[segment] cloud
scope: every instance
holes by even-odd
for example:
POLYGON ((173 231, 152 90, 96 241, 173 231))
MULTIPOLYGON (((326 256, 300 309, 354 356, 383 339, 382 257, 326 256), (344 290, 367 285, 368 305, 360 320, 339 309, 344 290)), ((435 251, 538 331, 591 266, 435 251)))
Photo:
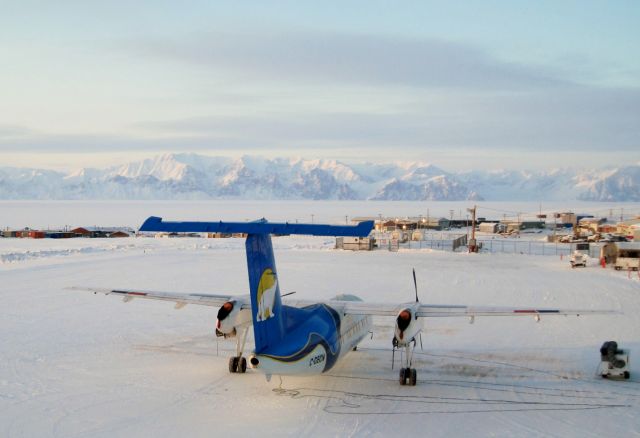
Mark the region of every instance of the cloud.
POLYGON ((461 94, 428 97, 420 96, 411 104, 391 108, 388 113, 348 112, 306 110, 226 116, 214 115, 139 122, 127 127, 128 135, 50 135, 40 134, 0 140, 0 151, 50 151, 57 150, 73 152, 173 151, 238 150, 269 151, 275 149, 299 153, 303 151, 340 150, 370 154, 387 153, 426 154, 444 149, 463 149, 469 153, 482 154, 489 149, 514 153, 530 151, 573 151, 577 154, 592 153, 597 151, 624 152, 639 159, 638 151, 640 132, 637 116, 640 112, 640 91, 616 90, 574 89, 570 92, 560 91, 521 95, 517 94, 480 96, 461 94))
MULTIPOLYGON (((282 104, 277 98, 271 103, 278 112, 266 110, 264 103, 237 116, 201 116, 153 122, 139 128, 177 134, 211 136, 252 140, 257 144, 275 144, 298 148, 307 145, 373 148, 418 147, 426 148, 449 147, 528 149, 594 151, 603 148, 631 151, 637 149, 640 136, 640 90, 633 88, 610 88, 578 82, 586 73, 576 76, 567 69, 505 62, 472 45, 436 39, 320 32, 261 33, 251 34, 212 32, 175 40, 143 39, 128 42, 126 48, 142 58, 192 66, 212 75, 211 88, 218 88, 221 80, 232 88, 266 83, 265 89, 287 90, 297 98, 282 104), (320 93, 326 96, 324 108, 309 108, 304 102, 320 93), (381 109, 380 99, 370 97, 377 92, 386 93, 389 107, 381 109), (389 95, 403 95, 404 107, 389 95), (368 101, 377 100, 376 109, 366 107, 368 101)), ((588 65, 588 59, 581 58, 581 64, 588 65)))
POLYGON ((566 87, 572 83, 557 77, 550 69, 537 66, 527 66, 498 60, 479 48, 470 45, 435 39, 314 32, 273 33, 269 32, 250 34, 211 32, 177 40, 157 39, 128 40, 123 47, 136 56, 182 62, 209 68, 213 74, 233 74, 236 79, 306 83, 393 85, 407 87, 449 88, 507 90, 566 87))
POLYGON ((53 134, 40 133, 36 135, 25 136, 18 138, 0 138, 0 153, 30 153, 34 152, 82 154, 136 152, 144 152, 155 153, 159 151, 177 152, 200 151, 213 149, 228 150, 234 151, 240 148, 268 150, 273 144, 265 142, 258 144, 251 138, 229 137, 220 135, 188 134, 179 134, 159 136, 150 138, 138 135, 111 135, 97 134, 93 135, 53 134))
MULTIPOLYGON (((21 151, 117 152, 136 151, 271 151, 275 149, 292 153, 342 150, 349 154, 425 155, 445 150, 462 150, 479 156, 490 149, 512 153, 544 151, 583 153, 599 151, 622 152, 638 161, 640 130, 640 89, 609 88, 578 84, 554 69, 504 62, 471 45, 428 39, 304 32, 255 34, 207 33, 175 40, 143 39, 126 41, 125 49, 139 61, 152 61, 151 70, 175 68, 175 64, 190 66, 184 77, 194 98, 179 93, 179 111, 172 102, 142 101, 130 114, 147 114, 148 120, 134 120, 111 135, 53 135, 24 128, 0 126, 0 152, 21 151)), ((106 121, 113 114, 103 113, 106 121)))
POLYGON ((0 140, 20 138, 26 136, 33 134, 34 132, 33 130, 27 127, 18 125, 4 125, 0 124, 0 140))
POLYGON ((413 103, 390 108, 387 113, 372 112, 336 111, 331 112, 311 111, 254 114, 241 116, 200 116, 174 120, 152 121, 137 124, 136 128, 147 134, 235 139, 254 145, 266 145, 295 148, 316 147, 357 147, 365 150, 373 148, 392 150, 398 147, 433 149, 445 147, 464 147, 480 151, 484 148, 499 148, 511 150, 565 150, 579 153, 598 150, 637 151, 639 146, 640 126, 637 116, 640 112, 640 91, 599 89, 587 87, 575 87, 568 90, 550 90, 533 93, 474 95, 447 93, 443 95, 417 96, 413 103))

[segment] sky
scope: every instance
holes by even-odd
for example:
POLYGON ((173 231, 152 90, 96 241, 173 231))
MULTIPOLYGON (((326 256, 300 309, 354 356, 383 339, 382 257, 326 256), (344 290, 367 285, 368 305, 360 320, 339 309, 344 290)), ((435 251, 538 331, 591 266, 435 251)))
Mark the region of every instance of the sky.
POLYGON ((640 162, 640 1, 627 1, 382 1, 316 2, 294 1, 118 1, 22 1, 3 1, 0 17, 0 166, 22 166, 64 169, 87 166, 102 167, 171 152, 193 152, 211 155, 322 158, 350 161, 426 161, 450 170, 513 168, 518 169, 620 165, 640 162))

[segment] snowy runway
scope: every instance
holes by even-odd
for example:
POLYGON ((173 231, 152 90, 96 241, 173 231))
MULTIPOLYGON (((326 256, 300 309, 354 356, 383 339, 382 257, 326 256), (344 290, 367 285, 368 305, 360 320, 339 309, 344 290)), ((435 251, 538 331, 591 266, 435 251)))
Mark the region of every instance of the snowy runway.
POLYGON ((411 432, 432 436, 470 435, 479 436, 547 435, 560 436, 627 435, 640 432, 640 369, 635 364, 635 355, 640 353, 640 328, 636 322, 640 304, 640 281, 614 271, 593 266, 575 271, 557 257, 458 254, 421 251, 355 253, 332 250, 333 238, 275 238, 274 242, 283 293, 295 291, 300 298, 327 299, 339 293, 354 293, 369 301, 405 302, 412 299, 411 268, 415 266, 421 300, 425 303, 618 309, 626 314, 582 317, 544 317, 539 324, 531 318, 477 318, 473 326, 465 319, 427 319, 423 351, 417 350, 418 386, 401 388, 397 382, 397 366, 391 371, 391 320, 375 319, 374 339, 368 339, 327 375, 313 378, 275 377, 268 384, 261 374, 231 375, 226 368, 234 343, 217 340, 213 334, 216 309, 189 306, 177 312, 169 303, 136 300, 125 305, 118 299, 62 289, 72 285, 135 288, 167 291, 245 293, 248 285, 242 240, 173 239, 74 240, 64 242, 0 239, 0 292, 3 304, 0 314, 0 436, 191 436, 277 434, 385 436, 411 432), (614 339, 632 352, 632 381, 616 382, 594 377, 601 342, 614 339))

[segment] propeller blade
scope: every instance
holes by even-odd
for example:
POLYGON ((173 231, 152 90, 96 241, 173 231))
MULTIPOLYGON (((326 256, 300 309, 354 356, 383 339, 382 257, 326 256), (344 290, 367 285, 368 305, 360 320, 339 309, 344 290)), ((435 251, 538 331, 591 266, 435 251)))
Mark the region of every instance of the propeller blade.
POLYGON ((392 370, 394 369, 395 355, 395 344, 392 348, 392 370))
POLYGON ((417 282, 416 277, 415 268, 413 268, 413 277, 415 293, 415 301, 418 302, 419 302, 418 295, 417 286, 417 282))

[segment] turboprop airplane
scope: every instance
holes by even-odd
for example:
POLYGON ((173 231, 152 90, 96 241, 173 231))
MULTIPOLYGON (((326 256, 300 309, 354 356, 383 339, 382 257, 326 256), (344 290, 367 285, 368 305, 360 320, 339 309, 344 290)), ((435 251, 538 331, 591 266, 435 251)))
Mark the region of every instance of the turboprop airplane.
POLYGON ((417 371, 412 365, 413 350, 423 328, 423 317, 468 317, 471 323, 476 316, 532 316, 539 320, 541 315, 570 315, 616 313, 611 311, 586 310, 478 307, 455 305, 432 305, 419 303, 416 286, 415 302, 399 304, 366 303, 354 295, 339 295, 331 300, 323 302, 307 300, 282 299, 271 239, 271 235, 286 235, 343 236, 366 237, 373 227, 373 221, 363 222, 356 226, 346 226, 311 224, 270 223, 263 219, 255 222, 166 222, 158 217, 149 217, 140 228, 140 232, 214 232, 246 234, 246 252, 250 291, 249 295, 182 294, 169 292, 73 287, 72 289, 122 296, 125 302, 138 298, 172 301, 178 310, 189 304, 219 307, 215 334, 226 337, 236 337, 236 354, 229 359, 229 372, 234 373, 246 373, 247 361, 244 355, 248 331, 253 328, 255 346, 249 357, 249 367, 263 372, 269 381, 272 375, 307 375, 327 372, 372 331, 372 316, 395 316, 393 349, 404 348, 406 352, 399 374, 400 385, 417 385, 417 371))

